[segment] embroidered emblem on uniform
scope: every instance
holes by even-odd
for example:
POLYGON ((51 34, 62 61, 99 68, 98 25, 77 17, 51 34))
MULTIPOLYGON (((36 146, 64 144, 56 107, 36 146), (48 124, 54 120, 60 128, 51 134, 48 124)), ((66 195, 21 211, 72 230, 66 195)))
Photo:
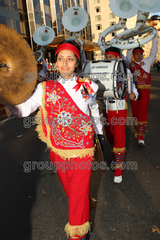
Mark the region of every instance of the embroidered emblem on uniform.
POLYGON ((135 70, 134 75, 135 76, 141 75, 140 74, 140 70, 135 70))
POLYGON ((92 93, 94 93, 94 92, 90 85, 91 85, 91 80, 88 78, 80 78, 78 75, 76 83, 77 81, 77 84, 72 88, 76 90, 76 92, 81 88, 82 88, 81 90, 82 96, 83 98, 88 99, 92 97, 92 93))
POLYGON ((142 62, 141 61, 140 66, 144 66, 145 64, 146 63, 142 62))
POLYGON ((71 147, 71 148, 75 147, 75 148, 79 147, 83 149, 85 148, 83 144, 83 140, 81 140, 81 141, 77 143, 75 141, 64 139, 66 138, 62 137, 61 132, 59 129, 56 129, 56 132, 53 128, 52 130, 52 135, 54 139, 55 143, 57 146, 60 145, 66 147, 71 147))
POLYGON ((94 143, 93 139, 94 133, 93 127, 89 116, 81 113, 81 112, 74 103, 72 99, 64 90, 62 86, 58 82, 56 86, 51 85, 51 87, 46 89, 46 109, 53 121, 49 124, 51 132, 51 140, 54 147, 54 143, 58 148, 67 149, 65 148, 74 149, 78 149, 76 148, 85 149, 87 144, 91 148, 94 143), (90 132, 90 135, 87 133, 90 132), (91 141, 88 140, 91 139, 91 141))
POLYGON ((86 122, 82 120, 82 124, 83 126, 78 129, 83 132, 84 132, 85 136, 87 136, 88 132, 88 131, 92 131, 92 128, 90 127, 91 125, 91 121, 90 121, 86 123, 86 122))
POLYGON ((81 92, 83 98, 87 99, 92 98, 91 90, 87 88, 86 89, 82 89, 81 92))
POLYGON ((143 78, 147 79, 148 77, 146 73, 144 73, 143 76, 143 78))
POLYGON ((56 90, 55 90, 51 93, 48 92, 46 93, 49 98, 47 98, 47 102, 53 101, 51 102, 55 105, 57 100, 60 99, 61 99, 61 97, 57 95, 56 94, 56 90))
POLYGON ((57 121, 58 119, 58 124, 64 126, 64 127, 70 125, 72 121, 71 114, 67 112, 63 111, 59 114, 58 113, 57 121))

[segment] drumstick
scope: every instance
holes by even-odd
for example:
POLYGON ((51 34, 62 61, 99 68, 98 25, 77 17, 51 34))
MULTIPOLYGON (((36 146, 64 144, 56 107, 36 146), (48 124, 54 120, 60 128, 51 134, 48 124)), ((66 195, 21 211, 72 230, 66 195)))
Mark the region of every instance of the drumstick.
POLYGON ((133 75, 131 73, 130 78, 130 93, 132 93, 132 85, 133 75))

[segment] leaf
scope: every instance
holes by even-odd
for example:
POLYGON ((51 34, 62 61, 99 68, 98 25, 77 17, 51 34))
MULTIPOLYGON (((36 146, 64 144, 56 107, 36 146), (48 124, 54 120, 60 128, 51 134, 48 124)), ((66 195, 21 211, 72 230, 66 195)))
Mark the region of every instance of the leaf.
POLYGON ((153 226, 152 230, 153 234, 154 232, 158 232, 160 235, 160 228, 159 228, 155 226, 153 226))
POLYGON ((145 214, 143 211, 143 210, 140 211, 144 214, 145 214))
POLYGON ((98 201, 94 198, 91 198, 93 202, 97 202, 98 201))
POLYGON ((47 193, 43 190, 42 189, 42 194, 46 195, 45 194, 47 193))

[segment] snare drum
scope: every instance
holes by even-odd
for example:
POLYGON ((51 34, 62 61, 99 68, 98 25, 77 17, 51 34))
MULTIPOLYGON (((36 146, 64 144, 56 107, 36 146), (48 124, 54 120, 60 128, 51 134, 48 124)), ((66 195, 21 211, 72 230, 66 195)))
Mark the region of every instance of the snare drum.
POLYGON ((124 60, 120 59, 116 60, 105 60, 91 61, 87 61, 83 66, 83 73, 87 75, 92 81, 96 82, 99 86, 98 92, 97 94, 97 98, 101 98, 106 99, 112 97, 110 98, 123 99, 125 96, 125 94, 127 86, 127 75, 126 66, 124 60))

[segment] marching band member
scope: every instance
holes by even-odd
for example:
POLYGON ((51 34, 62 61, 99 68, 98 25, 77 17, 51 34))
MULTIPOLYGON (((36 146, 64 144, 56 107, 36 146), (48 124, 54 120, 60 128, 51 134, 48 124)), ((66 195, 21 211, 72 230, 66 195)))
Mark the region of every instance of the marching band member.
POLYGON ((148 25, 152 26, 159 31, 160 29, 160 16, 158 15, 154 15, 149 19, 149 23, 151 23, 148 25))
POLYGON ((150 70, 151 66, 156 59, 157 50, 158 46, 158 41, 157 36, 155 36, 152 42, 152 47, 150 52, 149 57, 143 58, 143 49, 140 47, 135 48, 131 53, 127 53, 127 57, 131 60, 132 57, 132 52, 134 57, 135 60, 131 62, 130 67, 131 72, 133 73, 134 81, 138 90, 139 94, 137 101, 133 101, 131 100, 132 111, 133 117, 137 118, 137 125, 135 125, 135 129, 136 135, 138 142, 139 145, 145 145, 145 140, 144 142, 145 136, 145 132, 147 124, 148 111, 150 96, 151 81, 151 77, 150 70))
POLYGON ((47 64, 44 58, 44 56, 42 56, 42 58, 43 64, 38 63, 37 66, 37 73, 38 71, 37 78, 37 83, 44 82, 42 81, 46 81, 47 66, 47 64))
MULTIPOLYGON (((103 112, 103 116, 107 119, 107 124, 104 125, 105 130, 107 138, 113 148, 114 158, 113 164, 112 165, 112 169, 116 169, 114 171, 114 182, 119 184, 122 180, 123 165, 125 154, 125 135, 127 116, 127 102, 126 104, 127 99, 127 95, 126 93, 125 98, 126 99, 119 100, 114 98, 110 98, 106 100, 105 99, 106 108, 103 112)), ((107 60, 118 59, 122 58, 121 57, 121 50, 118 48, 114 47, 110 47, 106 49, 105 56, 107 60)), ((128 86, 128 91, 130 99, 134 101, 137 99, 138 95, 137 89, 135 87, 134 83, 132 83, 132 89, 131 91, 130 84, 130 72, 128 68, 127 70, 128 86)))
POLYGON ((37 123, 39 122, 37 128, 38 134, 40 139, 45 142, 50 149, 50 158, 57 169, 57 173, 69 200, 69 221, 65 227, 65 230, 69 239, 85 240, 90 227, 89 220, 89 196, 90 180, 92 168, 91 166, 94 153, 94 131, 93 124, 97 133, 102 142, 104 138, 101 125, 98 106, 95 97, 98 87, 94 82, 91 82, 89 78, 83 79, 74 74, 75 68, 78 67, 80 60, 80 50, 78 44, 72 40, 66 40, 58 45, 55 53, 58 70, 61 75, 59 79, 51 81, 47 81, 37 85, 37 88, 31 97, 23 103, 9 107, 16 116, 21 117, 27 116, 41 106, 41 108, 37 116, 37 123), (89 117, 91 113, 92 118, 89 117), (94 121, 96 118, 96 125, 94 121))

